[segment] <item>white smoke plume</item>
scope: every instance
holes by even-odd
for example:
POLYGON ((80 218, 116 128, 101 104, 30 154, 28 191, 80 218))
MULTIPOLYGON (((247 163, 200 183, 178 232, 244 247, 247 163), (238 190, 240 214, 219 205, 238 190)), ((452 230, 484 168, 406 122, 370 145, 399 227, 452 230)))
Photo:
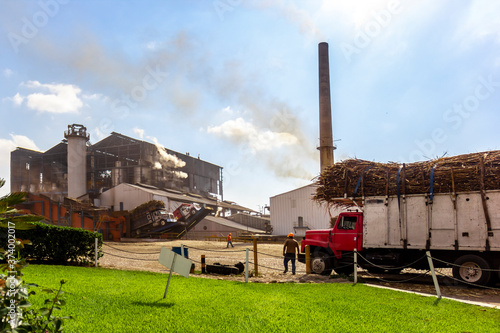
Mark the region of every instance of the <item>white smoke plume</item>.
POLYGON ((147 138, 151 139, 154 143, 156 147, 160 157, 160 160, 155 162, 154 168, 156 169, 167 168, 180 168, 185 166, 187 162, 185 162, 174 155, 168 154, 165 147, 158 142, 157 138, 148 136, 147 138))
MULTIPOLYGON (((131 62, 126 55, 118 50, 107 49, 97 36, 93 36, 88 33, 78 34, 66 44, 46 39, 43 35, 31 42, 37 59, 56 63, 60 66, 72 70, 75 77, 95 84, 95 90, 109 96, 109 101, 125 96, 131 97, 134 88, 141 85, 145 77, 153 72, 158 79, 158 88, 147 92, 147 98, 140 101, 132 100, 127 115, 122 114, 123 104, 111 110, 110 117, 131 117, 156 100, 149 95, 157 94, 162 96, 161 101, 167 101, 173 105, 172 117, 181 117, 192 124, 193 128, 199 127, 207 129, 206 112, 202 102, 205 96, 215 97, 244 111, 247 116, 241 120, 233 116, 234 128, 239 122, 248 124, 250 131, 242 133, 227 133, 220 127, 222 122, 211 127, 211 134, 223 136, 255 152, 268 152, 260 157, 270 161, 265 163, 276 176, 283 177, 283 163, 273 163, 280 155, 272 152, 279 148, 284 156, 299 156, 302 161, 314 161, 318 159, 313 138, 304 135, 303 127, 295 115, 295 111, 287 102, 278 100, 266 89, 264 84, 266 73, 259 68, 249 69, 239 58, 230 57, 219 68, 214 68, 209 54, 192 51, 203 49, 205 42, 194 38, 185 32, 181 32, 172 39, 161 40, 137 61, 131 62)), ((155 141, 161 159, 157 161, 162 167, 179 168, 185 165, 184 161, 166 152, 165 148, 155 141)), ((287 12, 289 18, 304 22, 303 26, 307 27, 307 17, 297 8, 288 7, 279 2, 281 10, 287 12)), ((297 170, 284 173, 291 176, 302 175, 302 169, 298 166, 297 170)))
POLYGON ((188 174, 184 172, 180 171, 172 171, 171 173, 177 178, 184 179, 188 178, 188 174))

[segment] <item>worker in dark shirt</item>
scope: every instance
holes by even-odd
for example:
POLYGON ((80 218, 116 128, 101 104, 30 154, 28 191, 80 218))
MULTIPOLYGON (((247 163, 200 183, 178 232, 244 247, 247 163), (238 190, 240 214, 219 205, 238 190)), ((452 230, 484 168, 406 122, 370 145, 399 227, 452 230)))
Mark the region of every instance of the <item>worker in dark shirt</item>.
POLYGON ((294 237, 293 233, 289 233, 287 239, 284 244, 283 250, 284 262, 284 268, 285 266, 284 274, 288 272, 288 262, 291 261, 292 263, 292 274, 295 275, 296 269, 295 261, 296 259, 296 253, 299 253, 299 247, 298 243, 295 239, 294 241, 294 237))

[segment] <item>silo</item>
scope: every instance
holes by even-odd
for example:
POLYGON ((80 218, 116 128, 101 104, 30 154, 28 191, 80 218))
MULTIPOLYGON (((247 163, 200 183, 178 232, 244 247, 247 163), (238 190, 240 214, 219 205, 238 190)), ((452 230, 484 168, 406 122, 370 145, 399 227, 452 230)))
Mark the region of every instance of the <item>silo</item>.
POLYGON ((146 166, 139 165, 134 167, 134 183, 149 183, 151 179, 151 168, 146 166))
POLYGON ((115 168, 112 169, 112 185, 113 187, 118 185, 122 183, 126 183, 127 177, 127 173, 125 169, 122 165, 121 161, 116 161, 115 164, 115 168))
POLYGON ((68 130, 63 133, 68 142, 67 151, 68 197, 73 198, 77 198, 87 193, 86 182, 86 156, 87 152, 86 143, 89 139, 89 136, 86 131, 86 127, 85 126, 77 124, 68 125, 68 130))

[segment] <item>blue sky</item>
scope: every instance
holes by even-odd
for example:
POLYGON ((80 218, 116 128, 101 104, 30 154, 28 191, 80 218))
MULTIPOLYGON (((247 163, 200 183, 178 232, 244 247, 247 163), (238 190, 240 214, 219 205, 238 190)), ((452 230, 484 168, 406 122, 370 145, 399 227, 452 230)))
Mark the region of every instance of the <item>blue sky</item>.
MULTIPOLYGON (((318 42, 329 42, 333 129, 336 142, 335 161, 357 158, 381 162, 395 161, 408 163, 437 157, 500 149, 500 2, 483 0, 473 1, 380 1, 376 0, 342 1, 241 0, 89 1, 63 0, 13 1, 2 0, 0 16, 0 175, 8 180, 10 152, 17 146, 44 151, 61 141, 67 125, 75 123, 86 126, 94 143, 114 131, 150 142, 158 142, 167 148, 201 158, 224 168, 224 198, 256 210, 268 203, 270 197, 310 183, 319 173, 319 155, 316 149, 319 140, 317 52, 318 42)), ((10 188, 8 183, 1 191, 4 195, 10 188)))

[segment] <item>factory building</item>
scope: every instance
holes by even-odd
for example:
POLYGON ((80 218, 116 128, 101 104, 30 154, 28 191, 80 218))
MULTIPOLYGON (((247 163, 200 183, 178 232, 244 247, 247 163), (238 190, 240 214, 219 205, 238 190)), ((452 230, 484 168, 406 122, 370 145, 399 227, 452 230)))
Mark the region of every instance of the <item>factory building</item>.
POLYGON ((171 189, 195 194, 205 197, 212 197, 223 200, 222 167, 202 160, 198 157, 193 157, 188 154, 182 154, 151 143, 129 137, 115 132, 95 144, 90 144, 85 126, 74 124, 68 126, 68 130, 64 132, 65 140, 45 152, 41 152, 20 148, 11 152, 11 193, 20 191, 45 195, 54 200, 62 201, 64 197, 94 200, 101 193, 122 183, 150 185, 162 189, 171 189))

